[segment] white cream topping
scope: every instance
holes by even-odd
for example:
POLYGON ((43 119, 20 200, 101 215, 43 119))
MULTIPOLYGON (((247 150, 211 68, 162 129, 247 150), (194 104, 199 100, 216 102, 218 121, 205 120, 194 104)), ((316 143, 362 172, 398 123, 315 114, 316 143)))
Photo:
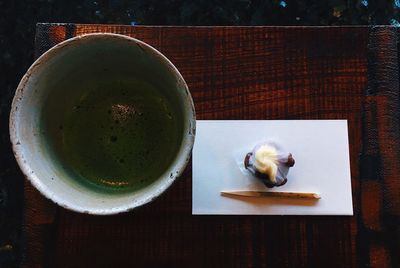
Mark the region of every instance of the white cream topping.
POLYGON ((278 155, 277 150, 273 147, 269 145, 265 144, 265 145, 260 146, 255 153, 255 164, 254 162, 255 167, 259 172, 267 175, 274 184, 276 181, 276 176, 278 169, 278 155))

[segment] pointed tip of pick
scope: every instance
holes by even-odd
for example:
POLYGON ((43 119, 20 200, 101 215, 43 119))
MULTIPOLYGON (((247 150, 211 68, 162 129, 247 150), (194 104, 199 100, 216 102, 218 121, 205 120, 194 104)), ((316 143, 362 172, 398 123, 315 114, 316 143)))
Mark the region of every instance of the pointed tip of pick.
POLYGON ((314 193, 313 196, 315 199, 321 199, 321 198, 320 194, 316 193, 314 193))

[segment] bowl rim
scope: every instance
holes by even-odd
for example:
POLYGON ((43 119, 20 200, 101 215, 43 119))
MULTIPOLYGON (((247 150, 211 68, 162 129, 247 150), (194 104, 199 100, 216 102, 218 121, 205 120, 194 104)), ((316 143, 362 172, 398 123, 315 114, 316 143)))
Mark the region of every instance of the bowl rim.
MULTIPOLYGON (((191 154, 194 144, 196 129, 196 116, 194 103, 186 82, 180 72, 168 58, 152 46, 138 39, 124 35, 112 33, 91 33, 73 37, 59 43, 48 50, 35 60, 21 79, 18 85, 12 101, 9 119, 9 132, 13 153, 20 168, 23 174, 30 182, 41 194, 55 203, 69 210, 87 214, 100 215, 111 215, 129 211, 144 205, 154 200, 167 190, 176 180, 182 174, 191 158, 191 154), (57 55, 58 51, 68 47, 78 45, 83 42, 98 38, 103 39, 117 39, 132 42, 140 46, 146 47, 153 54, 160 58, 180 80, 186 94, 183 100, 187 103, 185 106, 185 113, 189 112, 188 117, 189 117, 188 134, 182 136, 181 148, 178 152, 176 158, 172 163, 170 167, 174 166, 174 171, 162 184, 145 199, 130 202, 116 207, 92 209, 69 203, 68 199, 60 198, 44 183, 33 173, 28 161, 24 161, 24 155, 18 133, 17 127, 18 117, 18 110, 16 109, 20 104, 23 98, 23 92, 31 76, 36 73, 39 66, 46 63, 48 60, 57 55)), ((165 179, 165 176, 161 176, 156 180, 165 179)))

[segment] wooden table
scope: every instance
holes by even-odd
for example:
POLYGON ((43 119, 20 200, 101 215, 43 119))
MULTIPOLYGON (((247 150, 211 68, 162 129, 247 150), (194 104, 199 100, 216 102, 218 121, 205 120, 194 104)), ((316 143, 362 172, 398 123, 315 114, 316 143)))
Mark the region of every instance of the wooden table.
POLYGON ((400 267, 400 126, 398 30, 393 27, 177 27, 52 24, 37 24, 36 56, 69 37, 96 32, 112 32, 131 36, 145 41, 165 54, 178 68, 187 82, 194 100, 198 119, 348 119, 352 184, 355 217, 319 216, 191 216, 191 165, 187 169, 183 176, 163 195, 154 202, 129 213, 113 216, 92 216, 74 213, 56 206, 44 198, 27 182, 25 186, 25 219, 24 230, 26 245, 23 267, 306 267, 400 267))

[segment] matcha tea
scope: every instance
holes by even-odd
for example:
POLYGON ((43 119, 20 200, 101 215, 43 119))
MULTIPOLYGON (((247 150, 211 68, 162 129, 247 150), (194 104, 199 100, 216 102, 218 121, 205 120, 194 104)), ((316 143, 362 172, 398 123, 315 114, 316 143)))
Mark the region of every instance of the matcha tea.
POLYGON ((118 81, 101 84, 83 96, 66 112, 63 119, 58 126, 52 126, 53 130, 58 132, 58 140, 54 142, 60 160, 73 171, 78 180, 84 183, 88 183, 99 188, 108 189, 133 190, 148 185, 158 178, 171 163, 176 155, 181 137, 181 129, 178 125, 177 117, 168 100, 150 84, 141 81, 129 82, 118 81))

